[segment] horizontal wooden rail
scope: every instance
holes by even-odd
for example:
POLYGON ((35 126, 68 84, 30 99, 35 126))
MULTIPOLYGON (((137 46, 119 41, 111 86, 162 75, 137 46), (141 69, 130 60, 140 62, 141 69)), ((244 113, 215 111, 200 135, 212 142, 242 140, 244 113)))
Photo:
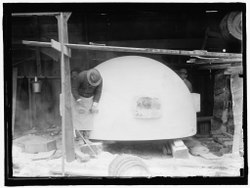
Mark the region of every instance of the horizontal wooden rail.
POLYGON ((43 42, 33 41, 29 41, 23 40, 22 43, 26 45, 40 47, 52 47, 52 46, 51 42, 43 42))
POLYGON ((61 77, 59 76, 17 76, 18 79, 22 79, 25 78, 30 79, 34 79, 35 77, 39 79, 46 79, 44 78, 51 79, 61 79, 61 77))
POLYGON ((18 17, 34 16, 55 16, 60 14, 60 12, 38 12, 36 13, 12 13, 12 16, 18 16, 16 17, 20 16, 18 17))
POLYGON ((219 59, 204 60, 198 59, 192 60, 188 60, 187 63, 194 64, 218 64, 223 63, 221 64, 228 63, 241 63, 242 61, 242 59, 240 58, 217 58, 219 59))
MULTIPOLYGON (((191 56, 195 57, 196 56, 214 57, 225 58, 242 58, 242 54, 232 53, 226 53, 210 52, 199 50, 190 51, 180 50, 159 49, 148 48, 144 48, 124 47, 111 46, 95 45, 75 44, 68 44, 66 43, 65 45, 70 48, 75 49, 91 50, 106 51, 125 52, 142 53, 153 54, 172 55, 191 56)), ((29 41, 25 41, 24 39, 23 44, 24 44, 32 46, 47 47, 52 47, 51 42, 47 42, 29 41)))

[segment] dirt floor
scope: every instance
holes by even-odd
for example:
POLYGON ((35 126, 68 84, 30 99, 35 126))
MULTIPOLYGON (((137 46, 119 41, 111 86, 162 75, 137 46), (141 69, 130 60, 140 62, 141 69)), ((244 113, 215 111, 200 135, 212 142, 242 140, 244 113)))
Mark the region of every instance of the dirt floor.
MULTIPOLYGON (((207 148, 208 152, 204 155, 194 155, 189 153, 187 158, 179 159, 174 158, 170 155, 167 155, 162 152, 162 143, 158 142, 136 143, 109 143, 103 144, 103 150, 95 157, 83 153, 83 159, 78 158, 72 162, 65 162, 65 176, 109 176, 109 167, 111 163, 117 156, 122 155, 137 156, 146 166, 149 172, 149 176, 174 177, 203 176, 209 176, 213 177, 222 176, 240 176, 240 169, 243 168, 243 157, 233 155, 229 153, 224 155, 220 153, 216 155, 216 151, 211 152, 208 147, 213 148, 210 143, 209 147, 195 139, 195 143, 201 143, 202 146, 207 148)), ((12 156, 13 160, 13 177, 21 177, 25 176, 32 177, 62 176, 62 161, 61 140, 61 134, 56 132, 54 134, 48 133, 36 133, 36 135, 56 140, 57 149, 52 151, 33 154, 23 152, 19 144, 18 145, 15 138, 13 141, 13 152, 12 156)), ((194 138, 189 138, 183 142, 189 147, 193 142, 194 138)), ((75 149, 79 151, 79 147, 83 144, 81 140, 80 141, 75 142, 75 149)))

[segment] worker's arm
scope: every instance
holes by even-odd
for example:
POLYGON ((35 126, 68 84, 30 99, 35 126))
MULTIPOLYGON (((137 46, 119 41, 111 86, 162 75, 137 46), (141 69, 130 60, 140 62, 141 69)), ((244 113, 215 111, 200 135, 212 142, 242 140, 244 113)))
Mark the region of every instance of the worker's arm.
POLYGON ((103 81, 96 87, 94 94, 93 103, 97 103, 98 104, 102 93, 103 81))
POLYGON ((102 92, 103 81, 102 83, 101 81, 100 85, 97 86, 94 92, 93 104, 90 110, 90 112, 95 113, 96 113, 100 110, 98 110, 98 105, 102 92))
POLYGON ((194 92, 193 91, 193 90, 191 82, 187 80, 189 82, 187 83, 190 93, 194 92))

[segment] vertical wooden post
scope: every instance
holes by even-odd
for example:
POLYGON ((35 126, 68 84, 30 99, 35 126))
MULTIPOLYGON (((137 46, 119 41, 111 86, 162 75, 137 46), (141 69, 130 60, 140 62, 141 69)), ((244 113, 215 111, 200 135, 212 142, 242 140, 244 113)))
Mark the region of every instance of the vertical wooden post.
MULTIPOLYGON (((68 29, 67 22, 71 14, 72 13, 60 13, 60 15, 56 16, 58 23, 59 42, 61 43, 61 96, 60 101, 62 120, 62 142, 63 156, 66 155, 66 161, 69 162, 73 161, 75 158, 74 144, 72 115, 71 106, 71 93, 70 72, 69 57, 65 56, 63 50, 64 43, 68 43, 68 29)), ((63 159, 64 161, 64 156, 63 159)))
POLYGON ((37 72, 37 76, 41 76, 41 71, 42 73, 41 68, 41 60, 40 51, 39 47, 36 47, 36 58, 37 72))
POLYGON ((28 86, 29 100, 29 112, 30 126, 31 130, 33 127, 33 120, 32 111, 33 113, 32 106, 32 97, 31 84, 31 80, 32 79, 28 78, 28 86))
POLYGON ((243 106, 243 78, 240 78, 238 74, 236 75, 231 75, 231 81, 230 86, 231 84, 232 101, 232 105, 234 124, 234 131, 233 142, 232 153, 236 155, 239 155, 240 147, 242 140, 242 130, 243 106))
MULTIPOLYGON (((41 76, 42 71, 41 70, 41 61, 40 48, 38 47, 36 47, 36 52, 35 50, 36 54, 36 60, 37 76, 41 76)), ((39 41, 41 37, 39 36, 41 36, 40 31, 39 19, 36 15, 36 17, 34 17, 35 21, 35 27, 36 35, 38 38, 39 41)))
MULTIPOLYGON (((37 76, 41 76, 41 59, 39 47, 36 47, 36 72, 37 76)), ((38 96, 36 95, 38 94, 34 93, 33 98, 32 98, 34 102, 33 104, 34 106, 33 112, 34 114, 34 121, 36 125, 34 126, 38 126, 37 116, 39 116, 39 114, 37 114, 37 105, 36 101, 38 96)), ((39 32, 38 33, 39 35, 39 32)))
POLYGON ((17 95, 16 97, 17 89, 17 68, 13 68, 13 72, 12 81, 13 85, 12 86, 12 93, 13 91, 12 95, 13 93, 12 100, 12 137, 14 137, 15 120, 16 106, 16 99, 17 95))

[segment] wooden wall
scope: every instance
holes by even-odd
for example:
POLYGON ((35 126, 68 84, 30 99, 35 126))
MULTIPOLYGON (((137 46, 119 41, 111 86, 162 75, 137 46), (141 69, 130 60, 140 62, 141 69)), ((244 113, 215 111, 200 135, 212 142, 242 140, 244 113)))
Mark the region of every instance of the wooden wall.
POLYGON ((239 124, 241 124, 237 126, 242 126, 242 121, 243 115, 242 117, 243 110, 242 106, 243 94, 243 79, 238 76, 240 75, 236 74, 224 74, 224 70, 220 71, 217 71, 215 75, 214 96, 213 120, 212 129, 213 132, 225 132, 230 134, 233 135, 235 130, 235 119, 238 125, 239 124))
POLYGON ((229 116, 231 109, 230 89, 230 75, 224 75, 224 71, 217 71, 215 75, 214 95, 214 102, 213 119, 212 130, 214 131, 219 130, 222 128, 227 129, 227 125, 230 123, 229 116))

